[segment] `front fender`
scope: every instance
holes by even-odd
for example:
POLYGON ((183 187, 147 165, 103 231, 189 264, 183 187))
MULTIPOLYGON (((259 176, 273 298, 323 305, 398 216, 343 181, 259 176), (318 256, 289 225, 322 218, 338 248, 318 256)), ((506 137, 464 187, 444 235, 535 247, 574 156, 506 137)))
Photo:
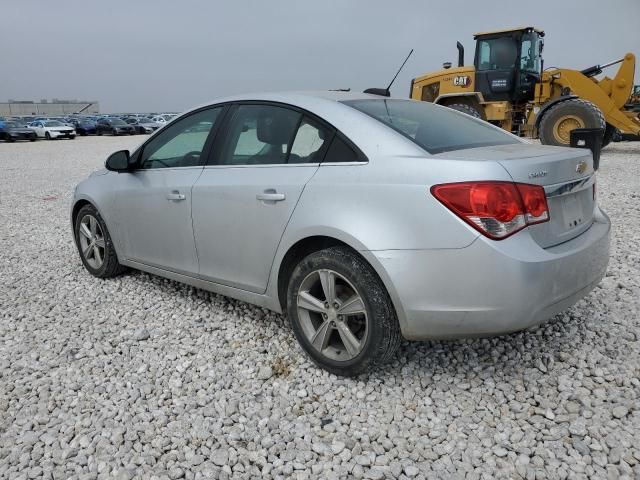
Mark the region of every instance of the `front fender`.
POLYGON ((113 200, 112 189, 108 184, 108 179, 112 174, 107 174, 93 175, 80 183, 76 188, 71 205, 70 212, 70 222, 75 244, 75 237, 73 213, 78 202, 88 202, 98 210, 106 225, 120 261, 124 252, 124 239, 120 233, 120 229, 116 228, 114 198, 113 200))

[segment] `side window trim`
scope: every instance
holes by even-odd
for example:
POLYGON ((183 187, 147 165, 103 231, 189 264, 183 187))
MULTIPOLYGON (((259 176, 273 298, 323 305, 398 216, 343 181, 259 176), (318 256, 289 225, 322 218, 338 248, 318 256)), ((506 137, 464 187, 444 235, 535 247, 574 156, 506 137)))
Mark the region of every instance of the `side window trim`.
POLYGON ((297 124, 292 133, 292 135, 288 143, 287 148, 286 156, 284 164, 289 164, 290 155, 299 130, 306 116, 303 114, 301 114, 298 120, 297 124))
POLYGON ((204 166, 213 166, 220 165, 219 161, 216 160, 220 158, 221 151, 224 143, 223 141, 227 134, 228 134, 229 124, 235 113, 239 105, 239 102, 233 102, 225 105, 225 110, 218 126, 216 134, 209 149, 204 166))

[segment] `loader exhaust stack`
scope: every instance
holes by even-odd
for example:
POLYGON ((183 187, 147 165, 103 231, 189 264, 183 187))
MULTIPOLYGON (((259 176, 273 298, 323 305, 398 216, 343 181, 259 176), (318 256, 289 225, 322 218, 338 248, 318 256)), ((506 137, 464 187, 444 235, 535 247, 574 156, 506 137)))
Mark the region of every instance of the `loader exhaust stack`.
POLYGON ((463 67, 464 65, 464 48, 462 44, 458 41, 457 43, 458 55, 458 67, 463 67))

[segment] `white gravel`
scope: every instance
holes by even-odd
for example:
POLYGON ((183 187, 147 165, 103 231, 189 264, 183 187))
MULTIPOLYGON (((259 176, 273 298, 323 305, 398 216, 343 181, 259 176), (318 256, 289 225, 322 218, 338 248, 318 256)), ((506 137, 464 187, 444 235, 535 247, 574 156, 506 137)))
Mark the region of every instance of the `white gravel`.
POLYGON ((640 478, 640 143, 614 144, 604 151, 598 182, 600 201, 613 220, 613 247, 608 276, 591 295, 541 328, 497 338, 446 342, 404 343, 397 357, 387 367, 357 380, 337 378, 311 365, 302 354, 283 316, 136 271, 110 281, 97 280, 84 271, 72 242, 68 213, 69 194, 74 184, 101 165, 108 151, 135 146, 141 137, 124 138, 79 138, 73 141, 0 144, 0 478, 339 478, 640 478))

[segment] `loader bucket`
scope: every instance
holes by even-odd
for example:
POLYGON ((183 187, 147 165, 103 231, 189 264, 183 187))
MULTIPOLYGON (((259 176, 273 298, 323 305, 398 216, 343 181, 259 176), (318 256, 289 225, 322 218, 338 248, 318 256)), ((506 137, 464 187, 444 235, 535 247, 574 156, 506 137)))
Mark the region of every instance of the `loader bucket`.
POLYGON ((570 146, 576 148, 587 148, 592 151, 593 159, 593 165, 594 171, 598 169, 604 133, 604 129, 600 128, 583 128, 579 129, 575 129, 570 132, 570 146))

